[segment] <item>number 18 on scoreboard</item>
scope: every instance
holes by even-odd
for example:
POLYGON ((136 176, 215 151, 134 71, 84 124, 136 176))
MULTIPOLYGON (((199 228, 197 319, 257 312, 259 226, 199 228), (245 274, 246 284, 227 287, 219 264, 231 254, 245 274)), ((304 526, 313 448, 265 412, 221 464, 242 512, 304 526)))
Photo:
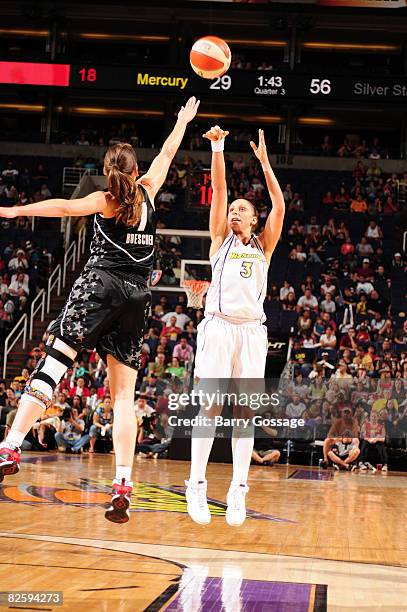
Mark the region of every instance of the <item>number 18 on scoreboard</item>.
POLYGON ((187 199, 186 203, 188 207, 198 209, 211 207, 212 197, 211 174, 209 170, 191 171, 189 175, 187 194, 187 199))

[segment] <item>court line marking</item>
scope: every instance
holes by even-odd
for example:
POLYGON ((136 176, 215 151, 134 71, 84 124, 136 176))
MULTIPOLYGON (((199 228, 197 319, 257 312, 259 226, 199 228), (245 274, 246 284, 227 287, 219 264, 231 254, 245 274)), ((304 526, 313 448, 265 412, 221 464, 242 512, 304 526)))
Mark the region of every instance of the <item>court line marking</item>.
MULTIPOLYGON (((109 568, 110 569, 93 568, 77 566, 62 566, 46 564, 34 564, 24 563, 8 562, 0 561, 0 565, 11 565, 21 567, 41 567, 59 569, 65 569, 82 570, 93 571, 106 572, 110 573, 113 572, 122 573, 155 575, 168 576, 174 576, 173 580, 178 580, 179 576, 175 574, 171 573, 159 572, 151 572, 136 570, 120 570, 109 568)), ((5 539, 8 538, 5 536, 1 536, 5 539)), ((73 547, 77 544, 72 544, 73 547)), ((123 552, 121 551, 113 551, 116 552, 123 552)), ((160 561, 163 559, 159 559, 160 561)))
POLYGON ((142 588, 141 586, 137 585, 129 585, 131 586, 110 587, 99 588, 87 589, 80 589, 79 592, 93 592, 98 591, 96 592, 103 591, 112 591, 125 589, 126 590, 142 588))
MULTIPOLYGON (((167 549, 177 549, 183 552, 197 553, 204 550, 213 552, 215 556, 220 553, 228 555, 245 555, 245 559, 252 556, 263 558, 261 557, 265 557, 264 561, 269 562, 271 557, 297 560, 302 562, 306 559, 327 562, 325 563, 349 564, 349 563, 363 567, 392 568, 399 570, 407 570, 407 565, 397 565, 386 563, 378 563, 347 560, 338 560, 321 557, 299 555, 292 555, 285 553, 271 553, 240 550, 222 549, 203 547, 188 547, 171 544, 161 544, 148 542, 144 542, 115 540, 105 540, 85 538, 68 538, 61 536, 54 536, 30 534, 15 534, 7 532, 0 532, 0 537, 11 538, 36 540, 75 545, 100 549, 113 550, 155 559, 169 561, 167 557, 152 555, 153 554, 139 552, 139 549, 135 550, 127 550, 121 547, 127 545, 133 545, 141 548, 150 546, 154 548, 167 549), (112 544, 114 548, 103 546, 103 544, 112 544)), ((188 566, 180 562, 174 561, 170 558, 170 562, 176 564, 180 569, 184 569, 188 566)))

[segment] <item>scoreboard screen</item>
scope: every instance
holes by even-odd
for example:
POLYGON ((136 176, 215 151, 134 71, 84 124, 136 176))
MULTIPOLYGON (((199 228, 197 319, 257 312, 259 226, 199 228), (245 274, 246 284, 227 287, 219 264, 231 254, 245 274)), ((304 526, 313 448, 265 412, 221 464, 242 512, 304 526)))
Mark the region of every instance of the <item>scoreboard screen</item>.
POLYGON ((137 91, 166 92, 201 96, 208 94, 215 98, 229 96, 260 99, 264 100, 305 99, 346 100, 407 102, 407 79, 403 77, 398 78, 382 77, 351 77, 335 76, 328 73, 311 74, 307 75, 269 71, 260 71, 230 70, 226 75, 210 80, 201 79, 192 72, 153 68, 105 67, 71 66, 70 86, 76 88, 130 90, 137 91))
POLYGON ((110 66, 32 63, 26 62, 0 62, 0 84, 28 85, 62 87, 77 90, 108 90, 133 92, 146 91, 162 94, 164 92, 175 95, 185 96, 196 95, 201 97, 207 95, 214 99, 220 97, 248 98, 267 101, 274 100, 317 99, 341 101, 383 102, 405 104, 407 100, 407 81, 406 77, 352 76, 331 75, 328 71, 310 74, 298 74, 294 72, 231 70, 226 74, 213 80, 200 79, 192 70, 129 66, 110 66))
POLYGON ((211 174, 210 169, 204 169, 202 170, 193 170, 188 173, 188 181, 186 193, 186 199, 185 203, 187 208, 191 208, 203 210, 210 208, 212 201, 212 197, 211 174))

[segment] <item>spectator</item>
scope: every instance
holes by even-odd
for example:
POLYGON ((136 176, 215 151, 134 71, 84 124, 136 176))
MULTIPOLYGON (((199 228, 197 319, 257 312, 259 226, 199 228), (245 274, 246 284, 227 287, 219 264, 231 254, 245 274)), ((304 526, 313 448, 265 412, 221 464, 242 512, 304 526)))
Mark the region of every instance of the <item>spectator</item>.
POLYGON ((340 341, 339 350, 340 350, 342 354, 344 350, 349 349, 354 352, 357 350, 356 333, 354 328, 350 328, 347 333, 346 335, 342 336, 341 340, 340 341))
POLYGON ((80 397, 90 397, 90 392, 88 388, 86 388, 85 384, 85 380, 83 377, 79 377, 76 382, 76 385, 72 386, 69 392, 70 397, 72 398, 76 395, 80 397))
POLYGON ((184 364, 192 362, 193 356, 193 351, 192 346, 189 345, 186 337, 182 337, 179 343, 175 345, 173 352, 173 357, 177 358, 180 362, 184 364))
POLYGON ((372 245, 367 242, 367 240, 366 236, 363 236, 358 244, 357 243, 356 249, 356 253, 357 253, 359 257, 364 257, 369 258, 367 257, 373 256, 374 252, 372 245))
POLYGON ((41 416, 39 421, 34 424, 33 429, 38 432, 38 441, 41 446, 45 449, 47 448, 46 435, 48 429, 54 436, 59 431, 60 425, 60 419, 62 416, 64 411, 62 407, 54 404, 45 410, 45 411, 41 416))
MULTIPOLYGON (((254 446, 252 454, 252 459, 253 461, 262 465, 267 465, 271 466, 278 462, 281 454, 279 450, 273 448, 272 439, 278 436, 277 430, 262 424, 260 428, 258 425, 255 429, 254 440, 254 446)), ((273 414, 266 412, 262 415, 264 419, 271 419, 273 414)))
POLYGON ((402 259, 401 253, 397 252, 394 255, 392 263, 392 267, 395 268, 402 268, 404 267, 404 263, 402 259))
POLYGON ((177 327, 176 322, 177 322, 177 318, 174 314, 173 316, 171 316, 169 321, 169 325, 164 326, 162 330, 160 335, 163 336, 167 336, 170 340, 175 342, 182 331, 180 327, 177 327))
MULTIPOLYGON (((107 441, 112 442, 113 415, 111 398, 106 396, 101 406, 95 410, 93 417, 93 423, 89 430, 90 444, 89 453, 94 453, 96 441, 99 439, 109 440, 107 441)), ((113 449, 109 452, 114 452, 113 449)))
POLYGON ((299 418, 302 414, 306 408, 306 405, 300 401, 300 396, 295 394, 294 394, 291 402, 288 403, 285 410, 287 417, 295 418, 299 418))
POLYGON ((387 451, 384 444, 385 440, 385 428, 383 422, 379 422, 378 416, 376 412, 372 411, 370 415, 370 419, 363 424, 361 431, 362 442, 359 466, 361 471, 366 471, 370 465, 366 463, 372 448, 374 448, 378 456, 384 472, 387 472, 387 466, 388 460, 387 455, 387 451))
POLYGON ((371 241, 377 241, 382 239, 383 238, 383 234, 381 229, 377 224, 375 220, 371 220, 366 230, 365 235, 366 238, 371 241))
POLYGON ((148 366, 149 372, 150 375, 154 375, 158 378, 163 378, 166 371, 166 361, 164 353, 158 353, 155 358, 154 362, 150 362, 148 366))
POLYGON ((332 380, 334 380, 342 387, 348 388, 353 382, 353 377, 348 371, 346 362, 342 358, 339 362, 338 370, 332 375, 332 380))
POLYGON ((325 294, 325 299, 321 302, 320 307, 323 312, 326 312, 330 314, 334 314, 336 311, 336 307, 335 303, 332 299, 331 293, 327 292, 325 294))
POLYGON ((359 429, 357 421, 353 416, 350 408, 346 407, 340 416, 334 420, 329 430, 326 438, 324 441, 323 449, 324 461, 323 467, 328 467, 329 452, 335 444, 336 440, 346 438, 346 439, 350 438, 352 443, 355 448, 358 448, 359 444, 358 440, 359 434, 359 429))
POLYGON ((171 376, 176 377, 181 379, 185 377, 186 371, 185 367, 180 365, 179 361, 176 357, 172 357, 171 365, 166 368, 165 372, 171 374, 171 376))
POLYGON ((361 196, 363 195, 358 195, 356 198, 351 201, 351 205, 350 208, 351 212, 360 214, 362 213, 366 213, 367 209, 367 205, 366 200, 361 196))
POLYGON ((104 400, 108 395, 110 398, 109 378, 106 376, 103 381, 103 382, 102 386, 97 389, 97 399, 100 400, 104 400))
POLYGON ((80 453, 83 451, 83 447, 88 443, 90 438, 88 434, 84 434, 84 429, 85 425, 83 420, 78 418, 78 412, 76 408, 71 408, 66 411, 60 424, 59 431, 55 434, 55 438, 59 451, 63 452, 69 449, 72 453, 80 453))
POLYGON ((310 289, 305 289, 304 295, 300 297, 297 303, 297 309, 299 313, 306 308, 308 308, 312 310, 317 311, 318 307, 318 301, 316 297, 312 293, 310 289))
POLYGON ((325 333, 323 333, 320 337, 320 342, 321 348, 326 349, 334 349, 336 348, 337 340, 336 336, 334 332, 334 328, 330 325, 329 324, 326 328, 325 333))
POLYGON ((295 294, 294 289, 290 284, 289 281, 285 280, 282 287, 281 288, 279 293, 279 297, 280 301, 284 301, 287 297, 290 292, 294 294, 295 294))
POLYGON ((175 311, 169 312, 162 316, 162 321, 166 324, 171 321, 171 318, 175 316, 176 320, 176 326, 182 330, 184 330, 186 323, 190 321, 190 317, 187 316, 183 311, 183 307, 180 303, 175 306, 175 311))
POLYGON ((356 467, 355 463, 360 453, 359 444, 359 440, 356 438, 344 437, 336 441, 336 442, 330 449, 328 456, 333 463, 335 468, 338 469, 350 470, 356 467))

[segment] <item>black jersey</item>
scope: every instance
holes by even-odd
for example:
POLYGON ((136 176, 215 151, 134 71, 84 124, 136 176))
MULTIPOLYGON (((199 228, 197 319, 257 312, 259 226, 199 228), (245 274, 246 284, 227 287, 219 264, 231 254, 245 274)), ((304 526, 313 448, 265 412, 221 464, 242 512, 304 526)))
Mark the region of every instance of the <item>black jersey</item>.
POLYGON ((116 223, 116 218, 106 218, 98 213, 94 215, 94 233, 90 248, 91 255, 84 269, 95 268, 102 268, 107 271, 118 272, 130 277, 140 278, 147 281, 152 270, 154 258, 154 248, 156 229, 156 218, 154 206, 151 202, 145 189, 141 187, 144 197, 140 222, 137 226, 130 227, 120 221, 116 223))

